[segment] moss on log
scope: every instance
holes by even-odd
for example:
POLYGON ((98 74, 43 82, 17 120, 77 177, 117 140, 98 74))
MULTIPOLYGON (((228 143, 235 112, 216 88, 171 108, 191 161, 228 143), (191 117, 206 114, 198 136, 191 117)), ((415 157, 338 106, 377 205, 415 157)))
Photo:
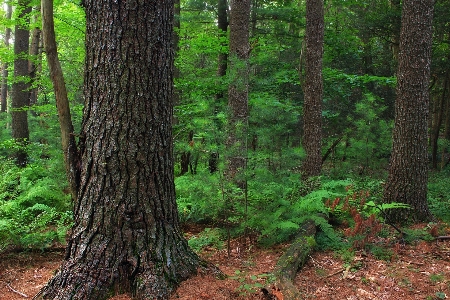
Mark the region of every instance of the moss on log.
POLYGON ((275 280, 274 288, 272 288, 272 299, 283 300, 297 300, 302 299, 301 294, 295 286, 293 282, 299 269, 301 269, 305 264, 310 254, 313 250, 315 246, 315 241, 314 237, 316 233, 316 227, 314 221, 308 219, 301 227, 299 232, 291 245, 287 250, 280 258, 277 263, 274 270, 275 280))

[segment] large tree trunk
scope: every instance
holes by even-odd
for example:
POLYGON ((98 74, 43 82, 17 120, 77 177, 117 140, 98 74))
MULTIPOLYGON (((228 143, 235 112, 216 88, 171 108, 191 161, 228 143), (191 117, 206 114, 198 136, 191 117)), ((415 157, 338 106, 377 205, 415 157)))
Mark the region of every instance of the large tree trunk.
POLYGON ((74 134, 74 129, 72 121, 68 97, 63 74, 58 57, 55 35, 53 17, 53 0, 41 0, 42 16, 42 22, 44 45, 50 72, 50 76, 53 84, 60 126, 62 147, 64 154, 64 160, 66 172, 73 201, 77 200, 77 194, 79 183, 79 156, 74 134))
POLYGON ((429 88, 432 34, 433 0, 404 0, 403 4, 402 17, 402 25, 400 37, 400 48, 397 78, 397 92, 392 150, 389 173, 384 192, 384 199, 385 203, 399 202, 411 205, 411 210, 401 209, 392 210, 389 212, 390 222, 404 222, 410 219, 417 221, 425 221, 431 218, 427 202, 427 182, 428 178, 427 137, 429 106, 429 88))
POLYGON ((317 176, 321 174, 322 158, 321 152, 322 140, 322 97, 323 91, 322 68, 324 25, 323 0, 308 0, 306 3, 306 17, 307 21, 306 26, 306 56, 305 69, 306 75, 304 89, 303 124, 304 131, 303 140, 303 145, 306 151, 306 158, 302 166, 303 178, 306 179, 313 176, 317 176))
POLYGON ((57 274, 40 293, 39 298, 48 299, 105 299, 118 292, 130 292, 135 299, 167 299, 179 282, 194 274, 199 266, 199 259, 189 248, 180 229, 175 199, 172 134, 173 55, 172 42, 173 0, 123 1, 85 0, 86 18, 86 41, 85 104, 81 135, 81 180, 77 200, 74 206, 74 224, 63 263, 57 274))
POLYGON ((227 143, 228 158, 227 177, 243 189, 245 188, 245 181, 243 174, 246 167, 247 136, 248 118, 248 84, 249 70, 248 61, 250 52, 249 37, 249 28, 250 8, 251 0, 231 0, 230 27, 230 35, 229 68, 231 76, 228 91, 228 105, 230 110, 229 133, 227 143))
MULTIPOLYGON (((24 148, 29 139, 28 118, 29 94, 29 85, 28 78, 29 72, 28 68, 29 38, 29 31, 27 27, 29 23, 29 14, 31 11, 30 0, 19 0, 17 9, 20 10, 18 18, 22 20, 15 26, 14 45, 14 52, 15 56, 14 63, 14 81, 12 85, 12 94, 11 92, 12 108, 11 112, 12 118, 12 138, 22 147, 24 148)), ((17 165, 23 167, 27 165, 27 154, 26 149, 22 148, 17 150, 15 156, 17 165)))
MULTIPOLYGON (((7 111, 7 107, 8 85, 8 63, 4 61, 2 68, 2 73, 1 94, 1 112, 5 112, 7 111)), ((11 34, 11 28, 6 26, 4 40, 5 46, 8 50, 9 48, 9 42, 11 34)), ((6 20, 11 20, 12 11, 12 7, 9 1, 6 4, 6 20)))

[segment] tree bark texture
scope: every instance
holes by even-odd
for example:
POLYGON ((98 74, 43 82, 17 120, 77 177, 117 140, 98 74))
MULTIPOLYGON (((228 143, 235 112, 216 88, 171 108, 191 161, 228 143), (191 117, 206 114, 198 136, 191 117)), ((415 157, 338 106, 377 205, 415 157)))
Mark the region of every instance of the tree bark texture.
POLYGON ((322 158, 321 152, 322 142, 322 100, 323 90, 322 67, 324 28, 324 23, 323 0, 308 0, 306 3, 306 56, 305 69, 306 75, 304 89, 303 122, 304 133, 303 138, 303 143, 306 153, 306 158, 302 166, 303 178, 306 179, 313 176, 317 176, 321 174, 322 158))
POLYGON ((86 11, 86 37, 85 104, 81 135, 81 180, 77 200, 74 206, 74 224, 62 266, 56 275, 40 293, 39 298, 60 300, 75 299, 105 299, 119 292, 130 292, 134 299, 167 299, 179 282, 196 273, 200 260, 189 248, 179 227, 178 214, 175 199, 172 134, 173 52, 172 46, 173 0, 120 1, 100 0, 85 0, 83 4, 86 11))
POLYGON ((77 199, 77 194, 79 183, 79 156, 74 134, 74 129, 72 121, 68 97, 64 77, 58 57, 53 18, 53 0, 41 0, 42 20, 42 26, 44 45, 51 78, 53 84, 60 126, 61 136, 61 143, 64 154, 64 161, 71 194, 74 201, 77 199))
MULTIPOLYGON (((1 95, 1 112, 5 112, 7 111, 7 107, 8 85, 8 63, 4 61, 2 68, 2 74, 1 95)), ((4 40, 5 46, 8 50, 9 48, 9 42, 11 35, 11 28, 6 26, 4 40)), ((6 20, 11 20, 12 11, 12 7, 9 1, 6 4, 6 20)))
POLYGON ((431 218, 427 202, 427 183, 428 177, 427 138, 429 107, 429 88, 431 53, 433 5, 434 0, 404 0, 402 14, 402 25, 400 37, 400 47, 397 78, 397 95, 395 109, 395 120, 393 132, 393 142, 389 173, 384 192, 384 199, 386 203, 399 202, 411 205, 411 210, 399 209, 389 211, 390 222, 404 222, 411 219, 415 221, 425 221, 431 218))
MULTIPOLYGON (((174 52, 175 58, 178 54, 179 50, 179 42, 180 40, 179 31, 181 27, 181 20, 180 22, 181 13, 180 0, 175 0, 174 3, 174 19, 173 28, 174 26, 173 35, 173 42, 174 52)), ((174 89, 173 96, 173 106, 175 106, 179 105, 181 97, 181 91, 178 89, 174 89)), ((180 71, 176 65, 174 65, 174 80, 176 80, 181 77, 180 76, 180 71)), ((176 116, 174 116, 173 120, 173 124, 176 124, 177 122, 176 116)))
MULTIPOLYGON (((14 81, 12 85, 11 99, 12 103, 11 107, 12 125, 12 136, 20 145, 25 146, 29 139, 28 116, 29 96, 30 98, 29 87, 29 73, 28 64, 29 42, 29 37, 30 33, 27 27, 29 23, 29 14, 31 11, 30 0, 19 0, 17 8, 19 12, 18 18, 23 21, 15 26, 14 43, 14 52, 15 56, 14 63, 14 81)), ((27 163, 27 152, 23 149, 21 149, 16 152, 16 165, 24 167, 27 163)))
POLYGON ((229 131, 227 143, 228 161, 227 177, 237 183, 241 188, 245 188, 245 181, 241 176, 246 166, 246 155, 248 112, 248 84, 249 70, 248 61, 250 52, 249 35, 249 28, 250 8, 251 0, 231 0, 230 24, 229 57, 229 68, 230 82, 228 90, 228 106, 230 111, 229 124, 229 131))

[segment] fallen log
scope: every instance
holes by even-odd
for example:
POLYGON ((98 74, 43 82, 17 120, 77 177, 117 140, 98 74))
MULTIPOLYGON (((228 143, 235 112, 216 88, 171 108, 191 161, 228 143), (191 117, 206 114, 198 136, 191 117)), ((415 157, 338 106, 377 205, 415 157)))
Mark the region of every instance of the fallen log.
POLYGON ((285 253, 281 256, 276 265, 274 271, 275 281, 270 298, 267 294, 265 299, 288 300, 297 300, 302 299, 301 294, 295 286, 293 282, 299 269, 301 269, 306 263, 315 246, 315 241, 314 237, 316 233, 316 226, 313 220, 307 220, 300 228, 299 232, 290 246, 285 253))

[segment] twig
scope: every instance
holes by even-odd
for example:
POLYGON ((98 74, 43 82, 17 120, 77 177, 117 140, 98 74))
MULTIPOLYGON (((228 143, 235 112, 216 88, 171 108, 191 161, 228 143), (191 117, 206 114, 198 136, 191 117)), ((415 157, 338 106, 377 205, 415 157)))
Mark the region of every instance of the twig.
POLYGON ((325 278, 328 278, 338 274, 346 270, 343 268, 333 273, 326 276, 325 278))
POLYGON ((450 236, 439 236, 434 239, 438 240, 445 240, 450 239, 450 236))
POLYGON ((6 284, 9 289, 13 292, 25 298, 28 298, 28 295, 25 294, 18 291, 11 287, 9 283, 6 284))

